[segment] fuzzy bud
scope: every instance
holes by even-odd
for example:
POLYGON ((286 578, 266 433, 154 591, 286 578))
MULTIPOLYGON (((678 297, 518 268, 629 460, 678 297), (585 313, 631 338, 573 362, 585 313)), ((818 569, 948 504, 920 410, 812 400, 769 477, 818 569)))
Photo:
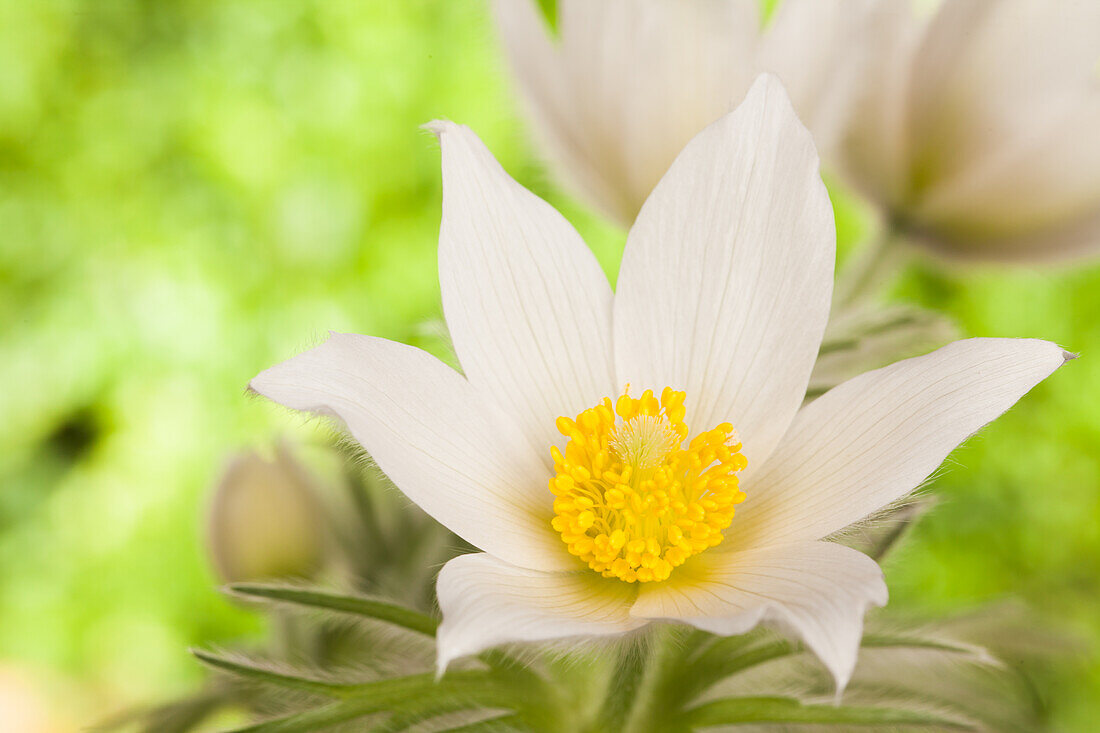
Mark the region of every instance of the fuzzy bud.
POLYGON ((231 460, 220 481, 211 503, 208 536, 210 550, 215 569, 223 581, 231 583, 285 577, 310 577, 318 571, 324 560, 325 550, 323 512, 310 476, 286 448, 280 445, 272 461, 252 451, 242 453, 231 460))

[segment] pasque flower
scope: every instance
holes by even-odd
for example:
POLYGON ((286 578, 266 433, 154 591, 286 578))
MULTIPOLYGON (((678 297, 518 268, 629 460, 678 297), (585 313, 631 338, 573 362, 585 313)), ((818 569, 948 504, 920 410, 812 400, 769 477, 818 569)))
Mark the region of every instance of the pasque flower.
POLYGON ((947 0, 932 14, 916 11, 910 2, 881 2, 867 39, 866 66, 837 160, 838 167, 863 193, 875 200, 902 234, 947 253, 970 258, 1005 259, 1065 257, 1100 247, 1100 3, 1080 0, 947 0))
POLYGON ((664 619, 722 634, 738 634, 767 622, 801 637, 843 686, 853 670, 865 609, 888 600, 882 573, 870 557, 826 539, 913 490, 957 444, 997 416, 1063 363, 1065 352, 1040 340, 972 339, 854 378, 801 407, 829 312, 835 251, 834 225, 814 146, 777 79, 764 75, 737 110, 707 127, 686 147, 648 199, 629 234, 615 293, 578 234, 557 212, 511 179, 470 129, 443 121, 432 125, 442 145, 444 198, 438 260, 443 306, 463 375, 418 349, 370 336, 334 334, 322 345, 257 375, 251 389, 291 408, 337 416, 408 498, 484 552, 452 559, 440 572, 437 589, 444 620, 438 634, 438 665, 501 643, 624 633, 664 619))
POLYGON ((587 202, 627 227, 681 148, 700 130, 739 104, 759 71, 776 72, 788 90, 800 116, 812 131, 820 148, 829 144, 846 110, 861 45, 855 43, 868 0, 785 0, 764 30, 757 0, 600 0, 562 0, 556 4, 559 22, 555 33, 543 19, 536 0, 495 0, 493 7, 502 44, 541 146, 558 176, 587 202))

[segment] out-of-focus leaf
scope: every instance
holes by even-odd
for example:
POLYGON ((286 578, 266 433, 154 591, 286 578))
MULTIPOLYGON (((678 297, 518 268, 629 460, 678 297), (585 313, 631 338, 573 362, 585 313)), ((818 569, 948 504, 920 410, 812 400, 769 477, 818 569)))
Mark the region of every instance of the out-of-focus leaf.
POLYGON ((875 307, 863 305, 842 306, 835 308, 830 318, 807 391, 807 399, 813 399, 840 383, 865 372, 882 367, 900 360, 929 352, 957 338, 957 330, 953 323, 943 315, 912 306, 895 304, 875 307))
POLYGON ((332 682, 313 678, 304 673, 268 663, 226 657, 193 648, 192 654, 205 664, 211 667, 246 679, 253 682, 287 688, 333 697, 346 696, 356 689, 357 685, 332 682))
MULTIPOLYGON (((667 697, 688 703, 703 691, 725 678, 764 663, 801 653, 804 649, 800 644, 783 639, 773 639, 746 643, 746 637, 720 637, 694 657, 685 660, 685 668, 690 670, 690 674, 677 675, 669 680, 672 687, 667 697)), ((985 660, 989 657, 981 648, 961 642, 913 634, 884 632, 865 634, 861 646, 866 649, 931 650, 947 654, 960 655, 976 660, 985 660)))
POLYGON ((520 719, 514 714, 505 714, 500 716, 455 727, 443 729, 438 733, 509 733, 524 730, 518 723, 520 719))
POLYGON ((334 725, 377 713, 391 712, 399 716, 408 711, 435 709, 439 712, 466 709, 509 709, 515 702, 509 692, 487 673, 478 671, 452 672, 437 682, 431 673, 347 686, 344 691, 345 699, 306 711, 262 722, 239 729, 236 733, 294 733, 319 730, 334 725))
POLYGON ((209 688, 185 698, 144 710, 132 710, 108 719, 90 727, 91 731, 137 730, 141 733, 186 733, 195 729, 220 708, 228 704, 232 698, 227 690, 209 688))
POLYGON ((266 721, 236 729, 231 733, 310 733, 372 714, 381 712, 384 708, 374 701, 362 699, 352 699, 330 704, 322 707, 280 718, 266 721))
POLYGON ((970 721, 975 730, 1003 733, 1022 733, 1042 729, 1038 703, 1028 681, 1013 670, 1000 665, 969 662, 961 662, 960 658, 934 653, 899 653, 894 650, 878 650, 861 656, 860 663, 845 695, 845 701, 850 704, 899 705, 911 709, 929 709, 939 711, 970 721))
POLYGON ((935 622, 935 628, 952 636, 987 648, 1000 659, 1018 664, 1026 664, 1031 667, 1040 667, 1054 657, 1070 657, 1088 649, 1088 642, 1065 628, 1059 628, 1021 603, 1009 600, 972 609, 935 622))
MULTIPOLYGON (((867 619, 865 639, 854 674, 843 695, 845 705, 883 707, 949 716, 968 723, 973 729, 993 733, 1023 733, 1043 729, 1042 704, 1027 678, 982 647, 960 637, 942 622, 899 621, 884 614, 873 614, 867 619)), ((733 696, 784 695, 813 704, 832 701, 835 683, 828 671, 805 654, 789 654, 742 670, 706 690, 699 699, 705 701, 733 696)), ((774 731, 770 726, 749 727, 746 733, 774 731)))
POLYGON ((914 634, 866 633, 862 641, 862 648, 913 650, 930 650, 965 656, 986 662, 992 661, 987 652, 982 648, 962 642, 939 638, 923 637, 914 634))
POLYGON ((282 585, 241 583, 227 586, 232 593, 252 599, 263 599, 349 614, 383 621, 433 637, 439 623, 435 618, 379 598, 282 585))
POLYGON ((748 723, 809 724, 835 726, 840 730, 866 726, 902 726, 943 730, 972 730, 968 724, 939 715, 888 708, 823 705, 806 705, 795 699, 779 697, 736 697, 712 701, 686 712, 687 723, 691 728, 748 723))
MULTIPOLYGON (((386 720, 370 729, 370 733, 398 733, 405 731, 429 729, 433 731, 452 730, 464 730, 490 720, 496 721, 502 714, 498 711, 494 711, 487 708, 473 708, 465 701, 457 699, 445 699, 441 700, 427 699, 418 703, 403 706, 386 720)), ((515 722, 520 718, 512 712, 503 713, 515 722)))

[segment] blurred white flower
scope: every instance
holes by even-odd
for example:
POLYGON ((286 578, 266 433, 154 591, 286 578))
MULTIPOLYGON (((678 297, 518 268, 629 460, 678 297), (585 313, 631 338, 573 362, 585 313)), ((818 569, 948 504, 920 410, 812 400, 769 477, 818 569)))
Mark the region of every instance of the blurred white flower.
POLYGON ((643 202, 685 144, 700 130, 740 103, 759 71, 775 72, 785 85, 802 120, 810 127, 819 146, 829 146, 847 105, 846 91, 854 80, 859 44, 854 42, 867 0, 785 0, 766 30, 762 30, 758 0, 603 0, 560 0, 558 34, 551 31, 534 0, 495 0, 493 7, 503 45, 540 143, 558 176, 584 199, 624 226, 630 226, 643 202))
POLYGON ((279 445, 272 461, 250 450, 234 457, 221 478, 211 503, 208 536, 211 555, 219 576, 227 583, 285 577, 309 577, 317 571, 323 560, 325 549, 323 513, 310 476, 285 446, 279 445))
POLYGON ((823 660, 842 689, 855 665, 865 608, 888 600, 881 571, 870 557, 825 539, 893 502, 921 483, 959 443, 1001 413, 1065 361, 1061 348, 1039 340, 973 339, 860 376, 801 407, 828 318, 835 252, 834 223, 813 144, 777 79, 764 75, 737 110, 706 128, 686 147, 647 201, 630 232, 615 294, 582 239, 556 211, 512 180, 470 129, 435 122, 443 157, 443 215, 438 253, 443 307, 464 376, 419 349, 368 336, 333 334, 325 344, 257 375, 251 389, 294 409, 338 416, 399 488, 431 515, 484 552, 455 558, 442 569, 436 589, 444 618, 438 634, 438 665, 501 643, 630 632, 657 620, 673 620, 729 636, 768 622, 798 636, 823 660))
POLYGON ((882 0, 868 35, 867 65, 837 159, 838 167, 859 190, 882 206, 885 216, 904 234, 944 252, 969 258, 1007 259, 1064 257, 1100 247, 1100 3, 1093 0, 950 0, 929 13, 903 1, 882 0))

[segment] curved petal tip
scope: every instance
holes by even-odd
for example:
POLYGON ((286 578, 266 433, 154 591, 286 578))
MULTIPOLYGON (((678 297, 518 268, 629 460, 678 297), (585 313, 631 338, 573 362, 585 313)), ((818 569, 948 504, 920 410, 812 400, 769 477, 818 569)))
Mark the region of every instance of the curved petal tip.
POLYGON ((457 123, 443 119, 436 119, 421 125, 420 129, 427 131, 433 134, 437 139, 441 139, 444 133, 463 127, 457 123))

